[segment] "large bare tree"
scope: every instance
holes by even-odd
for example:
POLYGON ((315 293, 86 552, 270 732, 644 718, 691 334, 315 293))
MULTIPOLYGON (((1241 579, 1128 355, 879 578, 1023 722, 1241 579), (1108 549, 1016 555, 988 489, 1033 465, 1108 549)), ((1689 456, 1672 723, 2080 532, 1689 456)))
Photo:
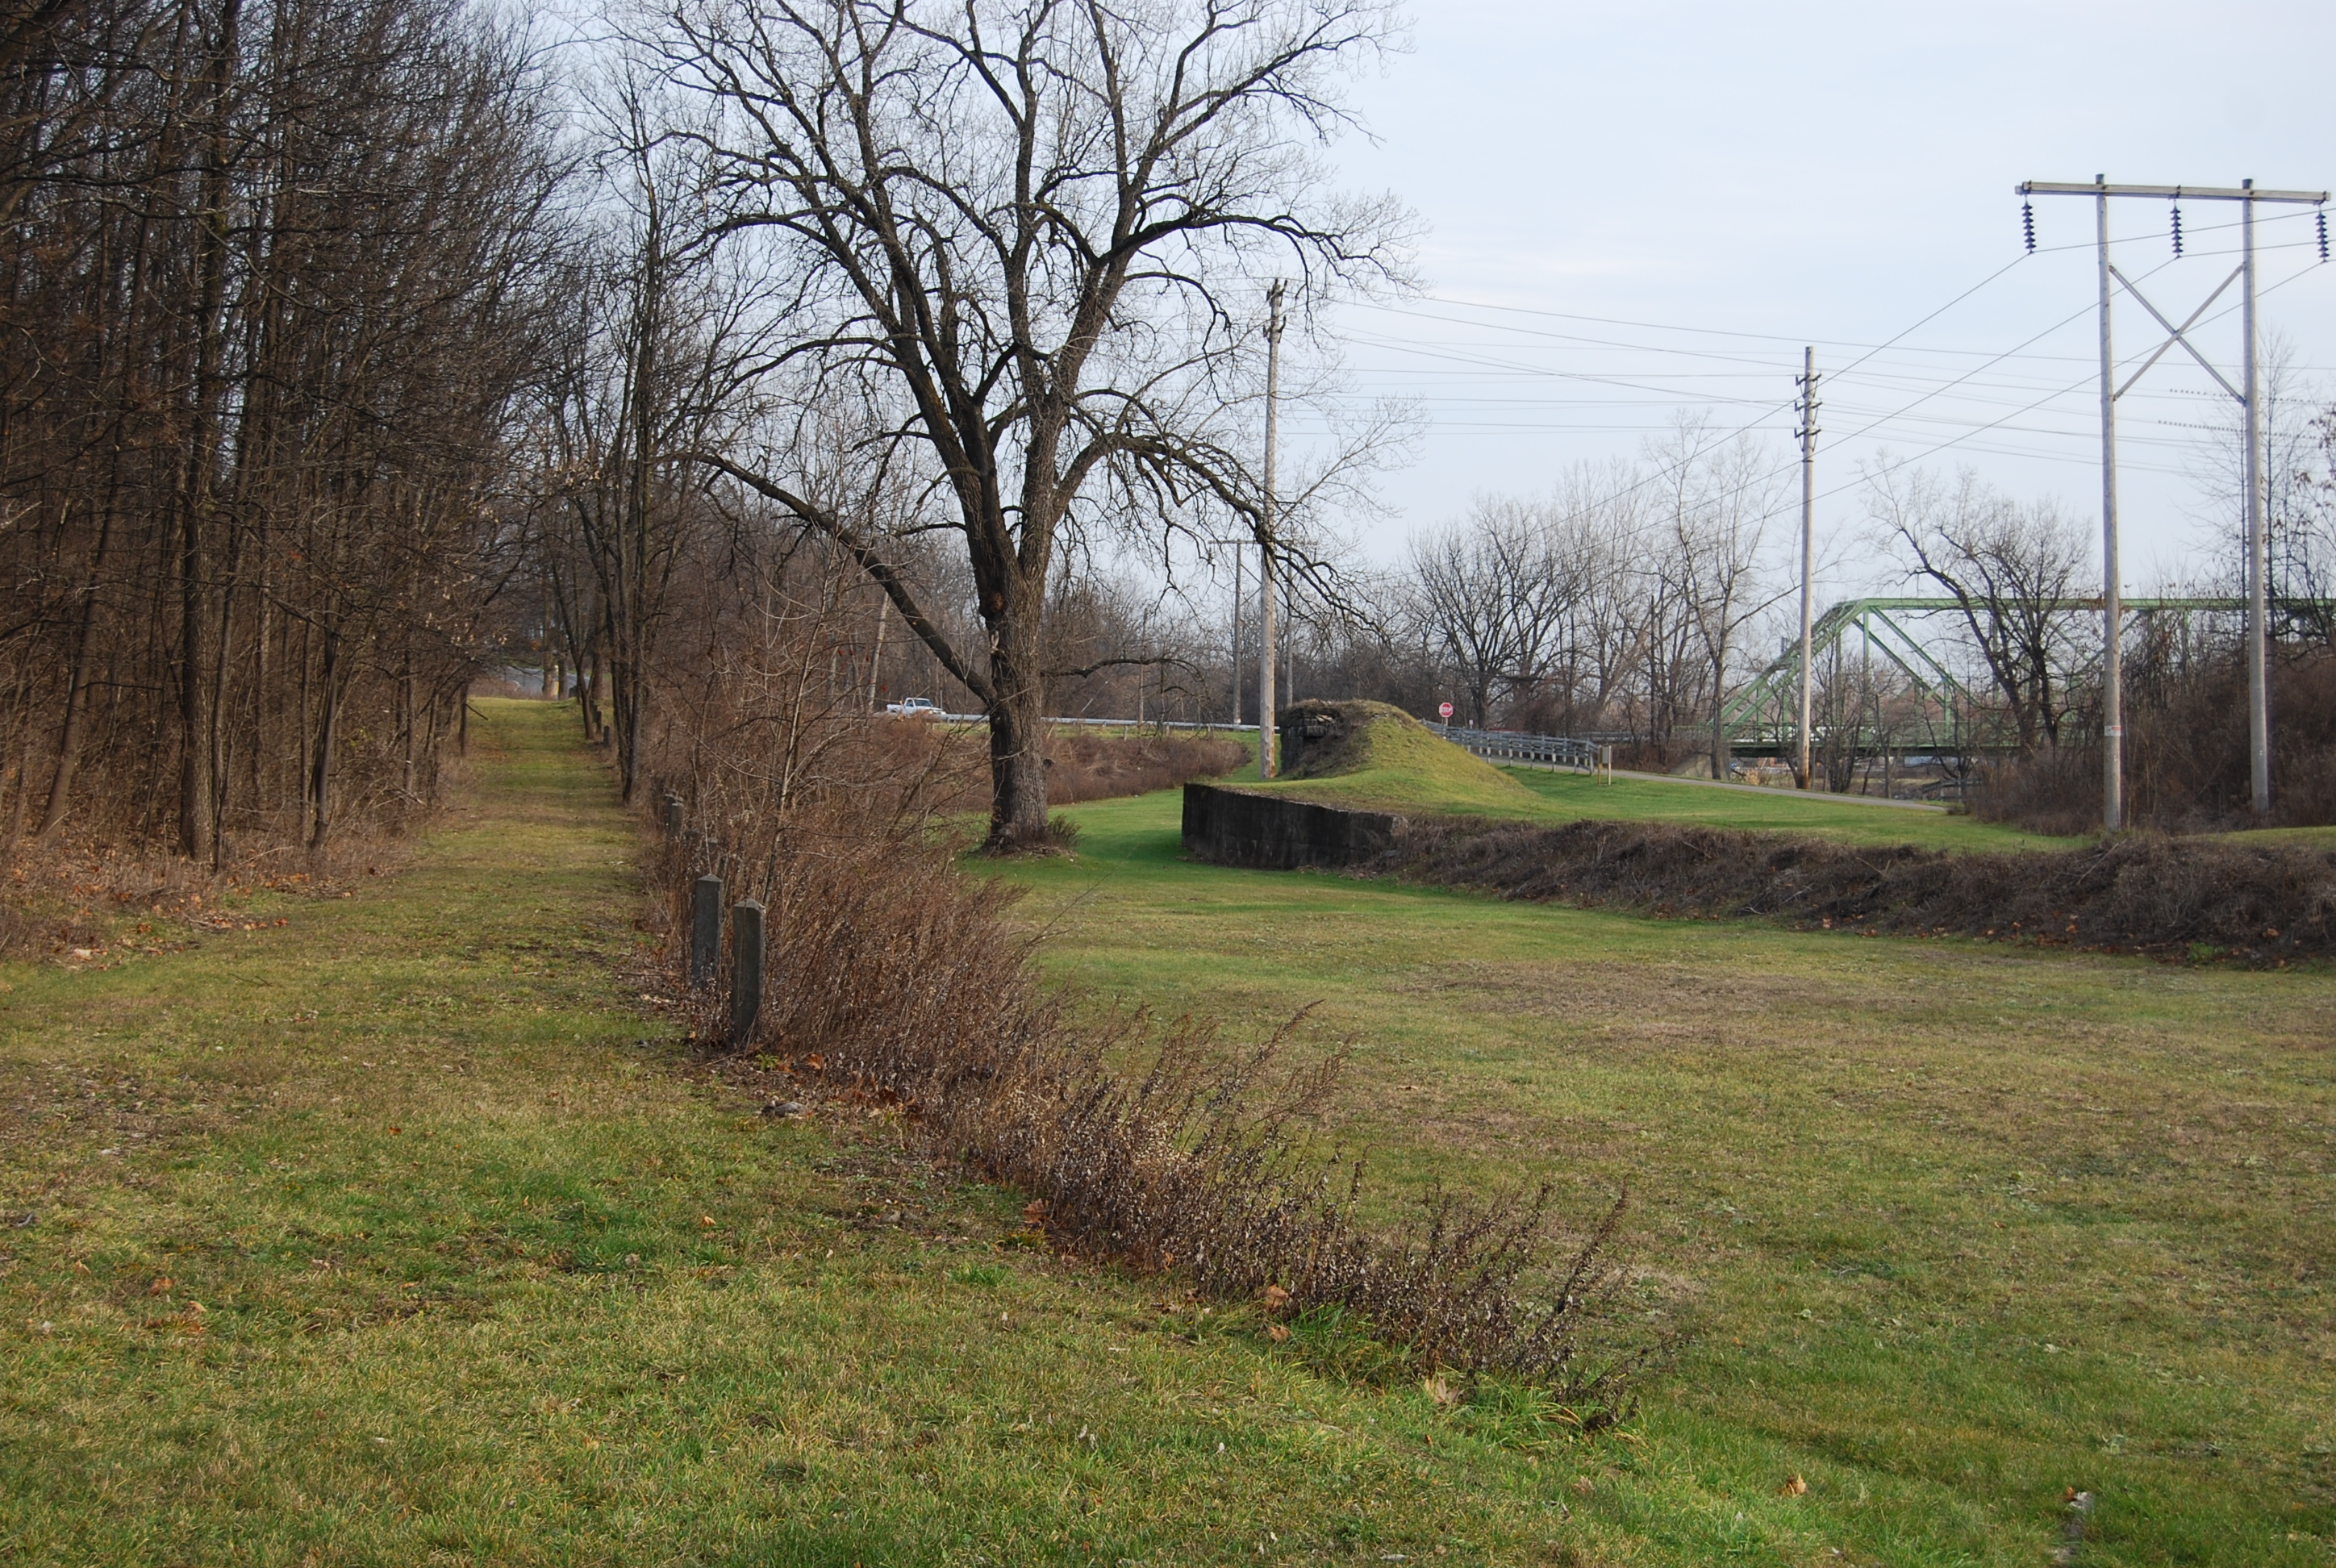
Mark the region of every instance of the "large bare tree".
POLYGON ((1384 44, 1394 21, 1379 0, 684 0, 665 13, 651 39, 680 82, 719 111, 706 140, 715 194, 713 233, 753 250, 795 338, 767 372, 822 424, 856 410, 863 474, 929 482, 969 564, 983 646, 964 646, 907 581, 852 495, 817 487, 819 454, 784 440, 754 463, 717 450, 698 456, 843 544, 947 669, 982 700, 990 718, 993 849, 1036 844, 1046 833, 1043 619, 1050 573, 1066 540, 1101 531, 1200 531, 1231 517, 1265 526, 1254 467, 1260 297, 1268 277, 1296 274, 1301 299, 1401 276, 1402 217, 1387 203, 1335 197, 1315 151, 1347 123, 1337 97, 1341 76, 1384 44))

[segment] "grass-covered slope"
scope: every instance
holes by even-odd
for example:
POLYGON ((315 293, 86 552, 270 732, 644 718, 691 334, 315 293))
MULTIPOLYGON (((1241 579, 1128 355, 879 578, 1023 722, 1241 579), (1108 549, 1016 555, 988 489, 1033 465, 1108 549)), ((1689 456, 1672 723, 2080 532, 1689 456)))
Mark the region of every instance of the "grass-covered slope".
POLYGON ((1719 788, 1689 781, 1621 776, 1609 784, 1579 773, 1533 768, 1505 769, 1534 802, 1531 812, 1517 814, 1550 823, 1588 819, 1668 823, 1813 836, 1847 843, 1986 851, 2072 847, 2084 841, 2032 834, 2012 826, 1936 811, 1916 810, 1821 793, 1719 788))
POLYGON ((1515 814, 1532 811, 1533 796, 1518 783, 1487 763, 1437 735, 1401 709, 1382 702, 1358 701, 1299 705, 1301 711, 1336 711, 1339 732, 1336 739, 1307 748, 1295 769, 1258 787, 1325 803, 1377 810, 1515 814))

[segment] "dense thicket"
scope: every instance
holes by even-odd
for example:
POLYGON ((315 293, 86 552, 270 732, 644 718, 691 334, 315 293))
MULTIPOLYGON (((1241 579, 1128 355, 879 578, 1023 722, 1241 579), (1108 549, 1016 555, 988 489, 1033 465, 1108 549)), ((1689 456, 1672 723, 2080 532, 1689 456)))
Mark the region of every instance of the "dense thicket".
POLYGON ((558 187, 548 115, 521 43, 457 0, 64 0, 15 13, 0 48, 0 840, 79 825, 116 837, 144 835, 214 862, 247 839, 323 841, 336 821, 427 799, 465 689, 485 658, 487 620, 518 558, 516 512, 505 492, 509 426, 535 364, 536 303, 551 243, 546 206, 558 187))

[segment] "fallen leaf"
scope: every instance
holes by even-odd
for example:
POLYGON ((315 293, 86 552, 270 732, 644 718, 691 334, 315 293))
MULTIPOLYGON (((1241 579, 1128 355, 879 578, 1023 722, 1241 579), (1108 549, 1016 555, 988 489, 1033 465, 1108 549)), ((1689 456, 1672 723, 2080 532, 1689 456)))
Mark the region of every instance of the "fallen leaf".
POLYGON ((1579 1476, 1571 1485, 1571 1490, 1575 1495, 1586 1497, 1591 1495, 1594 1490, 1594 1485, 1589 1476, 1579 1476))
POLYGON ((1462 1398, 1460 1392, 1452 1388, 1439 1374, 1423 1379, 1423 1388, 1436 1404, 1448 1407, 1459 1405, 1462 1398))
POLYGON ((1279 1285, 1270 1284, 1264 1288, 1260 1297, 1261 1303, 1268 1311, 1276 1311, 1288 1305, 1291 1299, 1291 1293, 1279 1285))
POLYGON ((1035 1200, 1023 1206, 1022 1216, 1027 1226, 1037 1227, 1042 1225, 1048 1205, 1042 1200, 1035 1200))
POLYGON ((810 1054, 802 1058, 803 1066, 815 1073, 823 1071, 824 1065, 822 1057, 817 1054, 810 1054))
POLYGON ((167 1277, 159 1277, 151 1283, 147 1292, 151 1296, 160 1296, 169 1293, 174 1287, 174 1281, 167 1277))
POLYGON ((698 1222, 703 1228, 713 1228, 717 1222, 711 1215, 701 1214, 698 1222))
POLYGON ((1277 1343, 1285 1342, 1291 1337, 1290 1329, 1283 1324, 1274 1323, 1268 1326, 1267 1333, 1270 1339, 1277 1343))
POLYGON ((387 1128, 388 1133, 392 1135, 397 1135, 401 1134, 402 1130, 401 1126, 392 1125, 387 1128))
POLYGON ((1808 1491, 1808 1485, 1800 1474, 1796 1473, 1779 1488, 1778 1495, 1784 1496, 1796 1496, 1804 1495, 1808 1491))

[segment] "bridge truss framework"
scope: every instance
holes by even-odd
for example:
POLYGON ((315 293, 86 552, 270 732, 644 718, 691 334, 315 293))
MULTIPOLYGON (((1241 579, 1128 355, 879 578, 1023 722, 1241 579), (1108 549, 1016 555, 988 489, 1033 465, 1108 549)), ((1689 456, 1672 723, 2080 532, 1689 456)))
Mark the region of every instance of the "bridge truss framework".
MULTIPOLYGON (((1893 749, 1965 754, 2009 750, 2013 743, 1992 720, 1998 701, 1993 691, 1977 690, 1942 661, 1906 624, 1920 618, 1964 615, 1962 602, 1949 597, 1897 596, 1860 598, 1834 604, 1813 624, 1810 645, 1813 669, 1854 637, 1867 657, 1877 656, 1906 677, 1922 705, 1923 735, 1893 737, 1893 749)), ((1797 739, 1797 688, 1801 669, 1801 648, 1796 640, 1721 708, 1733 752, 1789 755, 1797 739)), ((2128 621, 2164 613, 2244 614, 2249 608, 2244 598, 2125 598, 2121 609, 2128 621)), ((2057 599, 2049 607, 2051 612, 2102 616, 2103 599, 2096 597, 2057 599)), ((2076 686, 2098 676, 2098 651, 2062 675, 2076 686)))

